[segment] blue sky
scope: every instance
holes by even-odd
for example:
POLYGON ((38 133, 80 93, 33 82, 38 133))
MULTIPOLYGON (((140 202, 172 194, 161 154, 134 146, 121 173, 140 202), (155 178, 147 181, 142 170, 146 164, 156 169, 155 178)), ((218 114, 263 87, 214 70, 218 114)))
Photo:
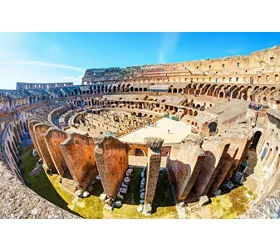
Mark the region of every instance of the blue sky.
POLYGON ((245 55, 254 51, 280 44, 280 33, 0 33, 0 88, 14 89, 17 81, 28 82, 57 82, 72 81, 76 84, 79 84, 84 73, 87 68, 108 67, 123 67, 135 65, 174 62, 179 62, 191 60, 214 58, 241 54, 245 55))

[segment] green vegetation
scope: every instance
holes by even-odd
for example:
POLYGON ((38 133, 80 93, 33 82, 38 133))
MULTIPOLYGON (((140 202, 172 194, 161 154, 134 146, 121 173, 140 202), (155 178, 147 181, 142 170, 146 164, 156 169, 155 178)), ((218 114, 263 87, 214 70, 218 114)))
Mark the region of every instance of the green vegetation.
MULTIPOLYGON (((36 166, 37 158, 33 157, 32 152, 33 147, 31 146, 20 149, 20 158, 21 162, 20 166, 24 179, 29 187, 41 196, 47 200, 66 210, 86 218, 102 219, 100 218, 117 219, 119 218, 124 219, 131 218, 140 219, 149 218, 153 219, 160 218, 178 218, 178 216, 174 202, 171 186, 166 171, 160 171, 159 179, 154 202, 155 213, 148 217, 137 211, 137 207, 140 199, 140 182, 142 169, 136 167, 131 177, 132 180, 127 193, 124 197, 122 208, 115 208, 114 211, 108 211, 104 208, 104 204, 100 201, 99 197, 103 190, 101 182, 96 183, 93 190, 88 198, 81 199, 77 198, 60 184, 59 179, 59 175, 55 174, 51 176, 47 175, 43 169, 37 176, 29 176, 29 174, 36 166)), ((212 203, 194 211, 186 211, 187 218, 224 218, 229 219, 240 215, 246 211, 250 206, 250 202, 255 199, 255 195, 244 186, 240 186, 229 193, 221 196, 212 198, 212 203), (251 196, 246 198, 246 194, 251 196)))
POLYGON ((254 194, 243 185, 239 187, 232 190, 228 193, 220 196, 211 198, 212 203, 208 205, 194 211, 186 211, 187 218, 191 218, 224 219, 232 219, 239 216, 245 212, 250 208, 250 204, 257 196, 254 194))
POLYGON ((32 155, 33 146, 27 146, 29 147, 21 148, 20 151, 20 168, 24 179, 28 187, 47 200, 66 210, 70 210, 67 207, 67 203, 63 200, 57 192, 48 178, 46 174, 43 170, 38 174, 33 176, 29 176, 29 174, 36 166, 36 164, 39 158, 32 155))

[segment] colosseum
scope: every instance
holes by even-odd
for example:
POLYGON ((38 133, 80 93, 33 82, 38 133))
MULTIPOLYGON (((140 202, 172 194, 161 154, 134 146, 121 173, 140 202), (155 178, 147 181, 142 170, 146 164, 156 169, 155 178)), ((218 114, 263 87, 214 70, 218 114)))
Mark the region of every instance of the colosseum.
POLYGON ((182 219, 199 218, 269 218, 279 210, 280 185, 280 45, 254 52, 249 55, 176 63, 134 66, 123 68, 101 68, 87 69, 79 86, 72 83, 17 83, 17 90, 0 90, 0 160, 1 218, 178 218, 182 219))

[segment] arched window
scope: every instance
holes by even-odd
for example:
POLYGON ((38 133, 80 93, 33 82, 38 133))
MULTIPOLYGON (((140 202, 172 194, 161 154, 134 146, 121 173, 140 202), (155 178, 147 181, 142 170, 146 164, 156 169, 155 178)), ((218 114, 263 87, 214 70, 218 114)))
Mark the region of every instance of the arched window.
POLYGON ((264 157, 265 157, 268 150, 269 145, 270 144, 266 143, 265 148, 263 149, 260 159, 261 157, 261 161, 263 161, 264 157))
POLYGON ((262 134, 260 131, 257 131, 254 135, 253 140, 252 138, 252 143, 250 147, 251 150, 256 150, 257 145, 262 134))
POLYGON ((215 122, 211 122, 208 126, 210 134, 211 133, 215 133, 217 129, 217 123, 215 122))

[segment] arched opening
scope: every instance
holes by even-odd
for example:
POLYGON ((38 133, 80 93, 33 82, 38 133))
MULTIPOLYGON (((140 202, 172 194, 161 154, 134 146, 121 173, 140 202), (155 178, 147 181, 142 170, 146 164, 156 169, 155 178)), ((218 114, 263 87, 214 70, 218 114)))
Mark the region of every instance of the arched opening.
POLYGON ((16 129, 16 127, 13 128, 14 134, 16 136, 15 140, 16 138, 15 142, 18 143, 19 143, 20 140, 18 132, 16 129))
POLYGON ((216 122, 212 122, 208 125, 209 131, 210 135, 211 134, 216 132, 217 128, 217 123, 216 122))
POLYGON ((251 146, 250 144, 250 149, 252 150, 256 150, 257 145, 262 134, 261 131, 257 131, 254 135, 252 141, 251 146))
POLYGON ((146 156, 146 154, 144 150, 140 148, 139 149, 136 145, 136 147, 133 147, 129 150, 128 155, 133 156, 146 156))
POLYGON ((261 154, 261 158, 260 156, 261 160, 262 162, 265 157, 268 150, 269 145, 267 142, 261 154))
POLYGON ((272 166, 275 160, 278 160, 276 158, 278 154, 278 148, 277 146, 274 150, 272 155, 270 159, 267 160, 269 160, 268 165, 268 166, 272 166))
POLYGON ((8 142, 8 147, 11 153, 11 156, 17 164, 18 160, 18 159, 15 152, 14 151, 11 146, 10 141, 6 141, 8 142))
POLYGON ((267 164, 272 153, 272 148, 270 148, 268 153, 265 159, 264 164, 266 165, 267 164))
POLYGON ((144 152, 140 149, 138 148, 136 148, 135 151, 135 156, 145 156, 144 152))

